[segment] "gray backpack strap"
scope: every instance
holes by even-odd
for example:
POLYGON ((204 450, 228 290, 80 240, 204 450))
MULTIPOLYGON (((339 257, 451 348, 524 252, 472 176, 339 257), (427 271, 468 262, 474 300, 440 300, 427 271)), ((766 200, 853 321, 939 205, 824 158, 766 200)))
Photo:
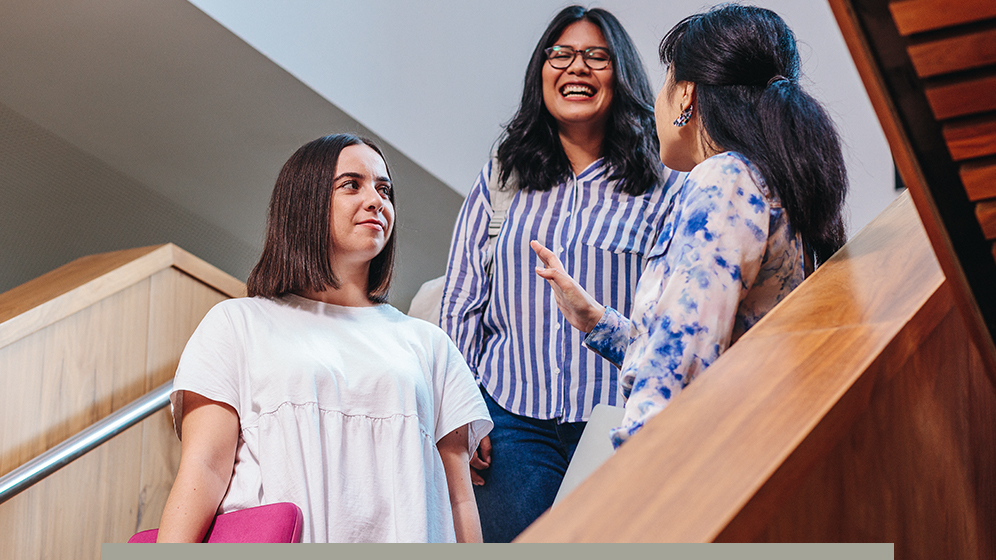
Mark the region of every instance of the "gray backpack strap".
POLYGON ((488 262, 485 268, 489 278, 492 274, 494 257, 494 243, 504 223, 513 198, 518 188, 516 175, 514 169, 504 184, 500 182, 501 168, 496 155, 491 157, 491 168, 487 185, 493 213, 488 226, 488 243, 486 249, 488 257, 488 262))

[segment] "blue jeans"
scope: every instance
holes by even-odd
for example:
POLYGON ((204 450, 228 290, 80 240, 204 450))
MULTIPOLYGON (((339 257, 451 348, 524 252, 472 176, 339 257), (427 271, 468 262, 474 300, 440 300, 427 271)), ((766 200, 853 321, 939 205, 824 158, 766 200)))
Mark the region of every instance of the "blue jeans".
POLYGON ((510 542, 552 505, 585 426, 586 422, 558 423, 556 419, 542 420, 517 415, 503 409, 482 389, 494 426, 490 436, 492 447, 490 467, 480 473, 486 484, 474 487, 480 515, 485 542, 510 542))

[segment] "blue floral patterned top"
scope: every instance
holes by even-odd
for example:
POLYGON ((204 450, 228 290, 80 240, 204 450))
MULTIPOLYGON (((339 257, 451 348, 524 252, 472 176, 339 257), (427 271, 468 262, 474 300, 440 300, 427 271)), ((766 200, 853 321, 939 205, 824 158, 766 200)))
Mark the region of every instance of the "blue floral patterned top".
POLYGON ((745 157, 732 151, 711 157, 695 167, 670 202, 671 208, 656 244, 648 254, 649 264, 640 280, 634 300, 632 321, 610 307, 585 339, 585 345, 621 367, 620 389, 627 403, 623 425, 610 433, 616 448, 662 410, 692 380, 804 279, 804 256, 800 234, 794 233, 779 202, 768 190, 759 172, 745 157))

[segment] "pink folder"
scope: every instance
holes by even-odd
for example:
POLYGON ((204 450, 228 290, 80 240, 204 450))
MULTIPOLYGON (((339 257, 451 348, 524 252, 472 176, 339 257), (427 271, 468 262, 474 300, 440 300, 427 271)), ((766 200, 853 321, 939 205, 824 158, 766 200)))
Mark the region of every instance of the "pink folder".
MULTIPOLYGON (((297 543, 301 541, 303 525, 303 512, 296 504, 284 502, 265 505, 218 515, 207 533, 203 542, 212 543, 297 543)), ((137 533, 129 539, 128 543, 155 543, 159 529, 152 529, 137 533)))

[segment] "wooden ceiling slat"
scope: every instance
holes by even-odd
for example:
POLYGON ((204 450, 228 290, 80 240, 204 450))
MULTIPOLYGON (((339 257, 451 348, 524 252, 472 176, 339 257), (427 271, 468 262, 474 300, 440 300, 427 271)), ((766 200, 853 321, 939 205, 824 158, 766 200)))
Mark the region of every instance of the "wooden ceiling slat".
POLYGON ((919 42, 912 44, 908 47, 908 54, 919 77, 924 78, 955 72, 979 68, 996 63, 996 29, 989 29, 942 39, 919 42))
POLYGON ((986 238, 990 240, 996 239, 996 200, 987 200, 977 204, 975 210, 976 216, 986 238))
POLYGON ((947 124, 943 126, 943 135, 953 159, 957 161, 996 155, 996 118, 988 117, 980 119, 976 119, 968 122, 947 124))
POLYGON ((966 191, 970 200, 974 202, 990 198, 996 198, 996 160, 989 160, 980 162, 968 162, 961 166, 960 171, 960 175, 966 191))
POLYGON ((992 0, 903 0, 889 3, 889 7, 898 30, 902 36, 958 25, 979 21, 990 18, 996 18, 996 3, 992 0))
POLYGON ((996 75, 937 86, 930 86, 925 88, 925 93, 935 117, 940 120, 964 116, 996 110, 996 75))

